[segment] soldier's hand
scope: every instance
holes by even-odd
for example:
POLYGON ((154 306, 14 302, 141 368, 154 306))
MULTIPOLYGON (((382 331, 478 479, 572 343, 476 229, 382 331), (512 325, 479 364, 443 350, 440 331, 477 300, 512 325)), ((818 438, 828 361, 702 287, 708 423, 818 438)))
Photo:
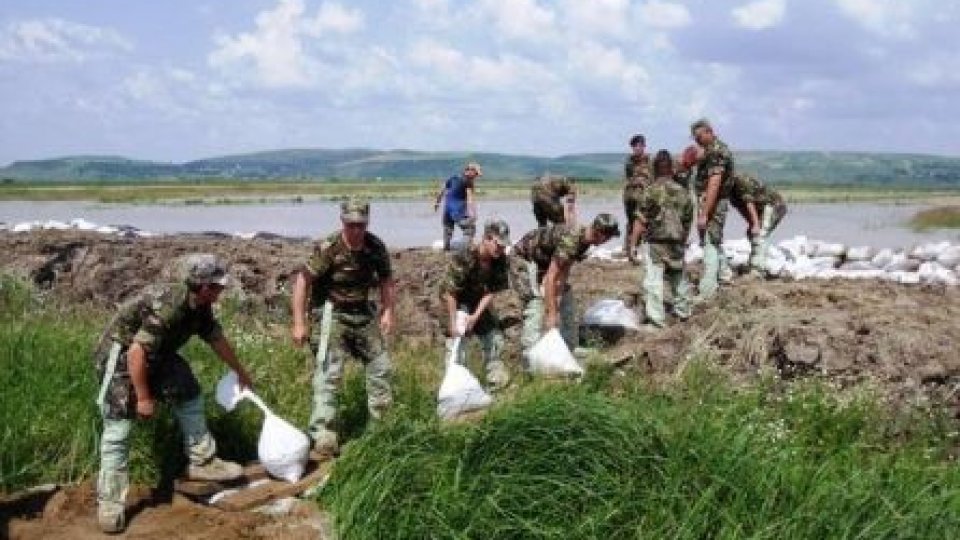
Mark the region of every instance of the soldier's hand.
POLYGON ((249 374, 245 369, 241 367, 238 371, 237 369, 238 382, 241 389, 249 388, 252 389, 253 385, 252 380, 249 374))
POLYGON ((384 310, 380 318, 380 327, 382 332, 387 335, 391 334, 393 330, 394 325, 394 321, 393 314, 392 310, 384 310))
POLYGON ((306 326, 302 324, 294 324, 291 333, 294 344, 298 347, 302 347, 307 341, 308 332, 306 326))
POLYGON ((545 331, 551 330, 557 327, 558 321, 558 317, 556 312, 552 312, 546 314, 544 318, 544 325, 545 331))
POLYGON ((703 235, 707 228, 708 220, 706 214, 698 214, 697 221, 697 228, 701 235, 703 235))
POLYGON ((137 400, 136 411, 139 418, 144 419, 149 419, 154 415, 155 407, 155 401, 151 398, 141 398, 137 400))
POLYGON ((752 226, 754 227, 749 227, 747 233, 748 237, 752 238, 759 237, 761 234, 761 228, 758 226, 752 226))
POLYGON ((479 319, 479 314, 475 313, 469 315, 465 318, 464 329, 464 334, 468 334, 472 331, 479 319))

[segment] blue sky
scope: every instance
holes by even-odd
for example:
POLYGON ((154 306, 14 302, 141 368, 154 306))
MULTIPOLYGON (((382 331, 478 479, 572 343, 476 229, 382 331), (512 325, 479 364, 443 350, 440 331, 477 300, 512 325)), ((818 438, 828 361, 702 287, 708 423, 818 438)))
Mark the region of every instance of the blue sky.
POLYGON ((953 37, 960 20, 960 2, 925 0, 475 0, 317 1, 311 0, 4 0, 0 6, 0 163, 84 153, 177 162, 209 156, 283 148, 347 148, 484 151, 552 156, 570 153, 624 151, 630 134, 645 133, 650 147, 678 149, 688 142, 687 127, 694 118, 706 115, 733 149, 787 149, 891 151, 960 155, 960 50, 953 37))

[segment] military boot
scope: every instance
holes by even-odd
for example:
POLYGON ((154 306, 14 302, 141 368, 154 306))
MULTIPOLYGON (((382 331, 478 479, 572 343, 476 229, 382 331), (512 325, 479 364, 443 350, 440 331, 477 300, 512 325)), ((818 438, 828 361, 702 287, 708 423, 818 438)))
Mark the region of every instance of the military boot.
POLYGON ((188 477, 193 480, 223 482, 235 480, 241 476, 242 472, 242 467, 238 464, 233 462, 222 460, 216 457, 213 457, 205 463, 200 465, 190 464, 188 468, 188 477))
POLYGON ((490 392, 496 393, 502 391, 509 385, 510 377, 508 370, 502 361, 489 361, 486 367, 486 379, 487 387, 490 392))
POLYGON ((339 454, 338 435, 333 431, 325 429, 319 433, 313 442, 312 448, 310 453, 312 458, 319 459, 327 459, 335 456, 339 454))

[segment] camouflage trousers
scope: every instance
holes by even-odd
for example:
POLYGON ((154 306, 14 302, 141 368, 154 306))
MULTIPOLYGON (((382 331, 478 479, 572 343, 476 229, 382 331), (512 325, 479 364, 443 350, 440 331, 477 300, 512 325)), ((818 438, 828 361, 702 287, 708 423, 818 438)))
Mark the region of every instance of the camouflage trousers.
POLYGON ((451 244, 455 227, 459 226, 464 237, 468 243, 472 241, 476 233, 476 217, 464 217, 456 220, 445 212, 442 219, 443 229, 443 235, 444 249, 448 250, 451 244))
MULTIPOLYGON (((535 345, 542 335, 545 312, 545 301, 542 289, 542 283, 538 282, 537 268, 535 263, 519 259, 519 268, 515 279, 520 280, 527 280, 526 285, 514 287, 519 290, 530 291, 530 294, 521 294, 523 324, 521 331, 521 346, 524 369, 528 368, 527 352, 535 345)), ((571 351, 579 345, 579 330, 576 318, 575 301, 571 288, 567 286, 560 297, 559 306, 559 330, 566 344, 571 351)))
MULTIPOLYGON (((103 430, 100 441, 100 466, 97 482, 98 505, 110 510, 122 511, 129 484, 129 439, 136 414, 137 399, 130 377, 125 352, 116 347, 108 351, 99 351, 96 358, 97 368, 103 390, 99 405, 103 419, 103 430), (115 366, 110 380, 102 380, 112 362, 115 366)), ((216 452, 216 444, 207 427, 204 414, 204 403, 199 391, 199 386, 189 366, 181 356, 176 353, 159 357, 148 355, 147 364, 148 383, 156 401, 171 403, 183 436, 184 450, 191 464, 200 465, 212 459, 216 452)))
POLYGON ((661 327, 666 325, 666 318, 664 302, 664 280, 670 284, 674 313, 683 320, 690 316, 689 293, 689 286, 686 276, 684 261, 685 244, 681 243, 648 242, 649 254, 644 260, 644 267, 643 288, 646 320, 652 324, 661 327))
POLYGON ((623 190, 623 203, 625 216, 626 230, 623 236, 625 249, 629 241, 634 224, 636 211, 639 203, 639 199, 642 193, 642 187, 627 184, 623 190))
POLYGON ((369 307, 353 312, 338 311, 326 304, 321 322, 321 333, 310 342, 317 360, 312 381, 313 393, 312 409, 306 433, 315 441, 325 432, 336 432, 337 410, 340 391, 342 387, 345 360, 348 355, 358 359, 365 368, 368 413, 372 419, 379 419, 392 404, 391 362, 373 310, 369 307), (325 340, 322 334, 325 328, 330 329, 325 340), (327 345, 325 354, 320 350, 322 343, 327 345))
POLYGON ((564 206, 563 201, 559 198, 534 192, 532 198, 533 213, 539 227, 543 227, 550 223, 564 223, 565 219, 564 206))
MULTIPOLYGON (((703 268, 698 287, 698 300, 705 300, 713 296, 719 288, 721 273, 730 274, 729 264, 722 250, 723 232, 729 205, 727 199, 722 199, 717 202, 714 214, 708 222, 706 229, 700 240, 704 251, 703 260, 703 268)), ((702 205, 702 198, 697 202, 702 205)))
POLYGON ((772 232, 782 220, 787 212, 787 207, 785 201, 779 193, 773 193, 771 203, 762 205, 760 220, 761 220, 761 229, 760 234, 751 238, 751 252, 749 262, 752 271, 763 272, 766 270, 766 257, 768 249, 770 236, 772 232))

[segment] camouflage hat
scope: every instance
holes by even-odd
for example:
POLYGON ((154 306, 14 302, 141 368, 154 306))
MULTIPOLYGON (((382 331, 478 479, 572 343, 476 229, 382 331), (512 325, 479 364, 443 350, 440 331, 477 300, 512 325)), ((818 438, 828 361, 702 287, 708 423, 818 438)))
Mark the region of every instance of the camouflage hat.
POLYGON ((341 218, 344 222, 351 223, 369 223, 369 202, 357 198, 352 197, 346 200, 341 203, 341 218))
POLYGON ((468 170, 472 170, 476 172, 478 176, 482 176, 482 170, 481 166, 476 162, 472 161, 467 163, 464 167, 464 171, 468 170))
POLYGON ((502 246, 506 246, 510 245, 510 233, 508 224, 503 219, 490 219, 484 223, 484 235, 492 237, 502 246))
POLYGON ((215 255, 207 253, 198 253, 186 256, 183 260, 183 267, 182 274, 185 282, 192 285, 215 284, 223 286, 227 285, 229 278, 227 271, 227 266, 224 261, 215 255))
POLYGON ((618 221, 616 217, 608 213, 601 213, 596 216, 591 225, 594 230, 613 237, 619 237, 620 233, 618 221))
POLYGON ((712 130, 712 126, 707 118, 700 118, 692 123, 690 126, 690 130, 691 134, 695 134, 698 129, 703 128, 707 128, 712 130))

